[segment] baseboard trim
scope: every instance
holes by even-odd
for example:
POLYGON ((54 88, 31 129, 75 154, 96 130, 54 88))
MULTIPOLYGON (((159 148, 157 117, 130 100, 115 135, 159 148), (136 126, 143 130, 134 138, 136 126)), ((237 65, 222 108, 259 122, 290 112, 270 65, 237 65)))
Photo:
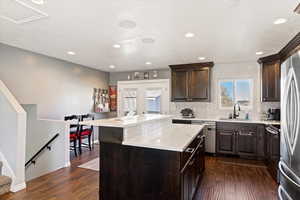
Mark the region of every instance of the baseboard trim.
POLYGON ((95 140, 94 139, 93 144, 99 144, 99 140, 95 140))
POLYGON ((11 187, 11 192, 17 192, 26 188, 26 183, 24 182, 19 184, 13 185, 11 187))
POLYGON ((70 161, 68 162, 66 162, 64 167, 70 167, 71 165, 70 161))

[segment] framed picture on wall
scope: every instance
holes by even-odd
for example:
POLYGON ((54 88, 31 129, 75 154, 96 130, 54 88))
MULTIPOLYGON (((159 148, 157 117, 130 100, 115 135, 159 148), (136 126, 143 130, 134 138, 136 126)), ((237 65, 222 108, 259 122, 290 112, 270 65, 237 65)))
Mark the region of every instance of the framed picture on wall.
POLYGON ((113 85, 114 86, 109 86, 109 90, 110 106, 110 111, 117 111, 117 86, 113 85))

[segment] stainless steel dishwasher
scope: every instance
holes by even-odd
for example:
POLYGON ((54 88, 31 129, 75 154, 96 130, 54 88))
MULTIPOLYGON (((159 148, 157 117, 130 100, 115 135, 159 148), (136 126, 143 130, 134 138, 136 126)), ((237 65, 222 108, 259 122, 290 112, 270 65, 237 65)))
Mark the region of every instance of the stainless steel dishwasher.
POLYGON ((213 154, 217 153, 216 152, 216 122, 212 121, 192 120, 192 124, 205 124, 206 126, 204 131, 205 139, 205 152, 213 154))

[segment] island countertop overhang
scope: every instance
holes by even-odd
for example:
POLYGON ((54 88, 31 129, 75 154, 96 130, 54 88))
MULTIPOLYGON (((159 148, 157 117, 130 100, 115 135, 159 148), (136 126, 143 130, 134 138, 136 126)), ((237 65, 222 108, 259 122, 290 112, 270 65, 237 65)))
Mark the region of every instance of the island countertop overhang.
POLYGON ((138 147, 155 149, 171 151, 184 152, 187 147, 195 138, 205 127, 205 125, 182 124, 170 124, 169 126, 165 126, 158 130, 153 130, 155 131, 154 136, 150 135, 148 136, 142 135, 131 138, 123 141, 122 145, 138 147))
POLYGON ((150 148, 155 149, 181 152, 185 151, 185 149, 195 138, 203 129, 206 125, 186 124, 172 124, 172 115, 161 115, 147 114, 128 118, 115 118, 81 122, 82 125, 90 125, 99 127, 99 138, 100 142, 112 143, 116 143, 122 145, 145 148, 150 148))

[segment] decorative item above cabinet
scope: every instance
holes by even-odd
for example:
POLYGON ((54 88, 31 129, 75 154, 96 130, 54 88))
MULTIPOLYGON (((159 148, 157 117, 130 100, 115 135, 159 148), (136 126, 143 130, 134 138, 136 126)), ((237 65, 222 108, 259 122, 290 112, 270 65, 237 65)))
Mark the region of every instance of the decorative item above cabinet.
POLYGON ((204 63, 183 64, 177 65, 170 65, 172 77, 171 79, 172 89, 172 96, 171 100, 174 102, 185 102, 190 101, 199 102, 203 101, 204 102, 210 102, 211 74, 211 69, 215 64, 212 62, 206 62, 204 63))

